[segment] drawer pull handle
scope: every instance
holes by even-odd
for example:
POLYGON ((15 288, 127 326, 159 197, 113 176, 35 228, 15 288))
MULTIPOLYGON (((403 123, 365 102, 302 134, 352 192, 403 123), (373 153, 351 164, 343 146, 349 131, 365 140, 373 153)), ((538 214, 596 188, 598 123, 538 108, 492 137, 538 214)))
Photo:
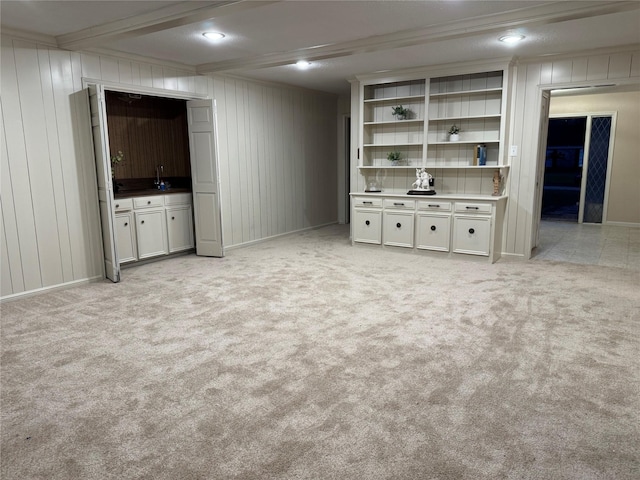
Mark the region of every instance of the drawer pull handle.
POLYGON ((374 203, 371 201, 363 201, 363 204, 371 205, 374 203))
POLYGON ((479 207, 475 206, 467 206, 464 208, 468 209, 473 210, 479 210, 479 207))
POLYGON ((472 228, 470 228, 469 231, 470 234, 474 234, 475 232, 476 231, 472 228))
POLYGON ((125 222, 124 225, 125 227, 128 226, 128 222, 125 222))
POLYGON ((405 204, 400 202, 396 202, 395 204, 394 202, 394 206, 404 206, 405 204))
POLYGON ((370 225, 370 221, 368 220, 366 220, 365 223, 368 227, 370 225))
POLYGON ((429 204, 428 207, 431 208, 440 208, 440 205, 438 204, 429 204))
POLYGON ((396 226, 397 228, 401 228, 401 223, 397 223, 396 226))
POLYGON ((430 227, 431 231, 436 231, 436 227, 437 226, 433 225, 430 227))

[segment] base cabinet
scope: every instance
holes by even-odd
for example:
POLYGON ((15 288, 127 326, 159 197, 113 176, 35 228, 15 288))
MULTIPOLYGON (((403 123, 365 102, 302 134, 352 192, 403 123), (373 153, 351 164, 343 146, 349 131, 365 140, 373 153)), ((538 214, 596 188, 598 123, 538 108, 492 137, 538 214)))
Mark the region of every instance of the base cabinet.
POLYGON ((352 194, 352 242, 377 244, 386 247, 395 248, 399 247, 444 252, 451 254, 463 254, 489 257, 489 261, 494 262, 501 256, 501 224, 506 206, 507 196, 495 197, 443 195, 417 200, 408 195, 394 194, 352 194))
POLYGON ((172 207, 166 209, 166 220, 168 236, 168 248, 170 253, 186 250, 194 247, 193 228, 193 219, 191 205, 184 206, 172 207))
POLYGON ((159 255, 163 255, 168 253, 164 210, 152 210, 150 211, 135 212, 138 253, 139 260, 159 255))
POLYGON ((124 213, 119 213, 115 215, 115 221, 116 241, 120 263, 127 263, 137 260, 137 254, 135 230, 133 220, 133 212, 126 212, 124 213))

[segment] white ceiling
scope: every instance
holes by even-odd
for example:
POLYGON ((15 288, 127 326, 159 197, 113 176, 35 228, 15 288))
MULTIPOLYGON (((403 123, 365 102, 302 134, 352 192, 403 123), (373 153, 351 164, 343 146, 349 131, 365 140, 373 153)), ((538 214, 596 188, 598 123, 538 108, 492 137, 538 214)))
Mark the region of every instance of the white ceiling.
POLYGON ((319 1, 315 0, 177 2, 169 1, 71 1, 1 0, 0 5, 0 23, 3 32, 20 31, 46 35, 61 48, 132 54, 191 66, 201 73, 226 73, 342 94, 349 93, 348 77, 371 72, 455 62, 516 56, 526 57, 640 43, 640 1, 538 1, 434 0, 430 1, 380 0, 319 1), (515 46, 504 45, 496 39, 510 30, 525 34, 527 39, 515 46), (223 32, 227 37, 216 44, 206 40, 201 33, 211 30, 223 32), (309 59, 313 65, 303 72, 291 64, 300 59, 309 59))

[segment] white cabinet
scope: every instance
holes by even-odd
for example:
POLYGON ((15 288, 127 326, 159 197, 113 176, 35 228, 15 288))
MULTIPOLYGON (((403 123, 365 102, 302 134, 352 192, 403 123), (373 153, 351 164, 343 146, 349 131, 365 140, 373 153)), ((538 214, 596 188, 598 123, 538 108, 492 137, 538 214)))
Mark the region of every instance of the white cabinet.
POLYGON ((456 202, 454 212, 453 243, 453 252, 460 253, 486 256, 490 256, 491 246, 491 235, 492 205, 485 202, 456 202))
POLYGON ((501 256, 501 231, 498 227, 502 221, 506 204, 506 197, 494 197, 490 199, 447 196, 433 196, 428 199, 415 200, 415 196, 388 194, 352 194, 352 243, 369 243, 391 248, 403 247, 423 251, 427 250, 451 254, 464 254, 486 256, 493 263, 501 256))
POLYGON ((115 225, 116 243, 118 251, 119 260, 121 264, 131 262, 137 260, 137 254, 135 230, 133 219, 133 212, 115 213, 115 225))
POLYGON ((168 253, 165 216, 164 209, 150 209, 143 211, 135 211, 136 228, 138 252, 139 259, 143 259, 160 255, 164 255, 168 253))
POLYGON ((175 206, 166 208, 166 219, 168 235, 168 244, 169 252, 172 253, 193 248, 194 244, 193 235, 193 222, 192 209, 189 204, 184 206, 175 206))

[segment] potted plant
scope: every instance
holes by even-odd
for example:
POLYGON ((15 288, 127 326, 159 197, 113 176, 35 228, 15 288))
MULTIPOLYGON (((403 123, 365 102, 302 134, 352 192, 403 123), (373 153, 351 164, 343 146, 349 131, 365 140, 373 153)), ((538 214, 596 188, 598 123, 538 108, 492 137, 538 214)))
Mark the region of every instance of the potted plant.
POLYGON ((110 159, 111 161, 111 168, 113 188, 114 193, 118 193, 119 185, 116 180, 115 176, 115 172, 117 165, 123 161, 124 155, 122 151, 118 151, 115 155, 111 155, 110 159))
POLYGON ((392 107, 392 115, 398 119, 399 120, 403 120, 407 118, 408 118, 410 112, 409 109, 403 107, 402 105, 397 105, 399 106, 392 107))
POLYGON ((401 153, 397 151, 392 151, 394 152, 389 152, 387 155, 387 159, 391 161, 392 166, 397 166, 401 158, 401 153))
POLYGON ((452 143, 459 140, 459 132, 460 130, 458 126, 454 124, 449 130, 448 132, 450 136, 449 139, 452 143))

